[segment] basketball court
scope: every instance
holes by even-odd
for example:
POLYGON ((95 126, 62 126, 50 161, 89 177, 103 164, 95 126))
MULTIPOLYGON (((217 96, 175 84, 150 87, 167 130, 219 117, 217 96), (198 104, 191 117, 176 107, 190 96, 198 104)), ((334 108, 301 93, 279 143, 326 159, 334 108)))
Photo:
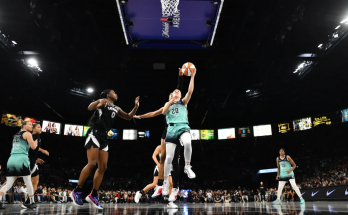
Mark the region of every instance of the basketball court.
POLYGON ((195 204, 189 203, 182 203, 176 204, 180 207, 177 209, 168 209, 165 204, 121 204, 102 204, 104 210, 98 210, 86 204, 82 207, 75 207, 72 203, 62 204, 39 204, 36 210, 26 209, 21 209, 19 204, 15 205, 7 205, 5 210, 0 211, 0 215, 15 214, 96 214, 129 214, 127 215, 136 214, 158 214, 173 215, 204 214, 214 215, 231 214, 277 214, 281 215, 286 214, 327 214, 331 213, 338 214, 348 214, 348 202, 331 202, 308 202, 304 205, 300 205, 299 202, 282 203, 281 205, 274 206, 270 203, 257 203, 253 202, 247 203, 232 203, 228 204, 218 203, 213 203, 203 204, 199 203, 195 204))

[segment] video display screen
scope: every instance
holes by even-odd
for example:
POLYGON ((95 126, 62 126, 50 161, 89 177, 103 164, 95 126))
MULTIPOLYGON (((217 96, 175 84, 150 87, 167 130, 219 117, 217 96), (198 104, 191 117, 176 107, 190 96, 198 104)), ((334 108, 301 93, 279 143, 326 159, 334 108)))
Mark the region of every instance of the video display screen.
POLYGON ((83 133, 83 126, 77 125, 65 124, 64 131, 64 133, 62 133, 66 136, 73 136, 82 137, 83 133))
POLYGON ((42 132, 50 133, 55 134, 60 134, 61 130, 61 123, 54 122, 45 120, 43 120, 42 127, 42 132))
POLYGON ((343 109, 345 110, 341 110, 342 116, 342 122, 348 122, 348 109, 343 109))
POLYGON ((219 140, 230 139, 235 139, 236 137, 235 132, 235 128, 228 128, 226 129, 218 129, 218 138, 219 140))
POLYGON ((319 125, 331 125, 331 117, 327 116, 320 116, 316 117, 311 117, 313 118, 312 121, 313 127, 315 127, 319 125))
POLYGON ((238 138, 249 137, 253 137, 253 128, 251 127, 240 127, 242 128, 237 128, 236 133, 236 137, 238 138))
POLYGON ((127 129, 123 130, 123 140, 137 140, 137 130, 130 129, 127 129))
POLYGON ((188 193, 192 190, 182 190, 184 194, 183 198, 188 198, 188 193))
POLYGON ((21 116, 19 116, 12 114, 4 114, 2 115, 1 124, 4 124, 8 126, 15 127, 21 127, 23 121, 21 116))
POLYGON ((200 131, 196 129, 191 129, 190 131, 192 141, 193 140, 200 140, 200 131))
POLYGON ((272 128, 270 124, 269 125, 265 125, 253 126, 254 134, 255 137, 262 136, 271 136, 272 134, 272 128))
POLYGON ((200 139, 203 140, 213 140, 214 138, 214 130, 200 130, 200 139))
POLYGON ((312 128, 312 124, 311 119, 309 116, 308 118, 306 118, 295 120, 293 122, 294 131, 298 131, 307 130, 312 128))
POLYGON ((40 124, 40 121, 34 118, 26 117, 25 116, 24 121, 29 121, 33 123, 34 124, 40 124))
POLYGON ((142 139, 146 139, 150 138, 150 131, 148 130, 138 130, 138 138, 142 139))
POLYGON ((117 129, 110 129, 112 130, 108 131, 107 135, 107 139, 118 139, 119 137, 119 130, 117 129))
POLYGON ((91 127, 89 126, 83 126, 83 137, 85 137, 89 128, 91 127))
POLYGON ((287 122, 283 123, 279 123, 278 126, 278 132, 281 133, 286 133, 290 131, 291 131, 291 124, 290 122, 287 122))

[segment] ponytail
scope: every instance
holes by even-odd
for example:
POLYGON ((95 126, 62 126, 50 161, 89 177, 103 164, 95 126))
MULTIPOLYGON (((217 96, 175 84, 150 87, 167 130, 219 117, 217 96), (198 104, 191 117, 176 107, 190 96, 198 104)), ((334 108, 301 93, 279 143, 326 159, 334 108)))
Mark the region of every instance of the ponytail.
POLYGON ((89 126, 93 125, 97 120, 98 118, 98 114, 97 111, 99 110, 95 110, 92 116, 89 120, 88 122, 88 126, 89 126))

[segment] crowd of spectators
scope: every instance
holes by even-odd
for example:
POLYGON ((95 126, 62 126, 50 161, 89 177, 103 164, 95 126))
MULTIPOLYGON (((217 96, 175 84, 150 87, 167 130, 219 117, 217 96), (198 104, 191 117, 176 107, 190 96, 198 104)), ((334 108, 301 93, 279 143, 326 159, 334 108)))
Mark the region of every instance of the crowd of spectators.
MULTIPOLYGON (((346 142, 348 138, 346 131, 348 127, 348 123, 318 127, 314 129, 303 131, 258 138, 245 138, 230 140, 193 142, 192 166, 197 176, 196 180, 190 180, 182 174, 180 181, 180 189, 193 191, 184 199, 191 202, 216 202, 260 201, 257 188, 260 180, 266 181, 266 201, 272 201, 276 195, 277 182, 274 175, 266 174, 259 176, 257 173, 259 169, 272 168, 276 167, 275 159, 278 155, 279 148, 284 147, 287 154, 293 158, 298 167, 295 171, 296 181, 302 189, 307 188, 344 185, 348 182, 347 172, 348 164, 348 158, 344 155, 347 150, 346 142), (254 189, 239 189, 238 187, 250 187, 254 189), (259 177, 266 177, 270 175, 269 179, 259 177)), ((151 140, 140 142, 133 142, 117 141, 109 145, 110 158, 108 163, 108 167, 101 186, 101 202, 132 202, 136 191, 141 189, 154 180, 152 174, 154 166, 151 156, 157 144, 151 140)), ((83 148, 85 138, 75 137, 69 137, 60 135, 42 134, 42 146, 50 152, 50 156, 38 155, 45 161, 45 165, 40 165, 40 185, 44 186, 37 193, 38 201, 69 202, 69 192, 74 188, 75 184, 69 182, 69 179, 77 179, 82 168, 86 165, 85 152, 83 148)), ((1 165, 5 167, 11 148, 12 135, 19 129, 0 125, 0 137, 0 142, 4 143, 0 155, 1 165)), ((22 182, 16 182, 12 190, 14 201, 18 201, 23 195, 25 188, 22 182)), ((290 187, 286 192, 286 199, 292 200, 292 196, 296 197, 290 187)), ((142 197, 142 202, 152 201, 150 192, 142 197)), ((5 181, 3 168, 0 172, 0 184, 5 181)), ((93 173, 85 184, 91 186, 93 179, 93 173)), ((181 159, 179 164, 183 167, 185 161, 181 159)))

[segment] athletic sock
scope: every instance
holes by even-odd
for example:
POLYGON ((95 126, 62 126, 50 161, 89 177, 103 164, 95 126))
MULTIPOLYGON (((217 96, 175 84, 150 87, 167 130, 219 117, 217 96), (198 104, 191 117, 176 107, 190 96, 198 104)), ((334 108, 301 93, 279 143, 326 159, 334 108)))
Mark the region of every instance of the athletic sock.
POLYGON ((158 186, 163 186, 163 179, 158 179, 158 186))
POLYGON ((30 201, 31 205, 33 203, 35 203, 34 196, 33 196, 31 198, 30 196, 30 201))
POLYGON ((75 189, 75 192, 82 192, 82 186, 77 185, 75 189))
POLYGON ((97 197, 98 195, 98 191, 93 189, 92 191, 92 195, 93 197, 97 197))

